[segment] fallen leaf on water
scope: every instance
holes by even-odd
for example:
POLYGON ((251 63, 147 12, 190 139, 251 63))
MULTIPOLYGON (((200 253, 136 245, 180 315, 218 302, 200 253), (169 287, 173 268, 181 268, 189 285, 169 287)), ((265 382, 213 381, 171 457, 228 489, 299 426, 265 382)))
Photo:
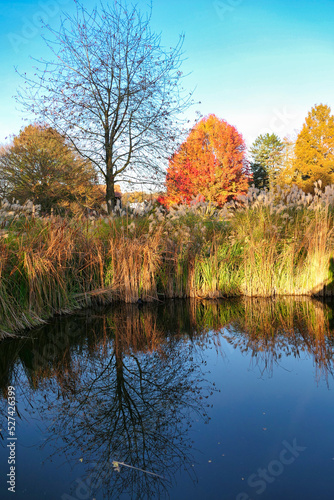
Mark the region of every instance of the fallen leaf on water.
POLYGON ((112 464, 115 470, 115 471, 120 472, 119 462, 115 461, 113 461, 112 464))

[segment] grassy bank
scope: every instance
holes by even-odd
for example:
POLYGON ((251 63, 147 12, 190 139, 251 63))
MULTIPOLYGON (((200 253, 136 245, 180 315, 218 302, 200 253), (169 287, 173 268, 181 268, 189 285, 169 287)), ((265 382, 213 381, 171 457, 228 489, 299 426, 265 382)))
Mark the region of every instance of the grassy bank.
POLYGON ((118 300, 135 303, 139 297, 144 301, 175 297, 192 297, 211 298, 233 296, 314 295, 331 295, 333 290, 333 258, 334 250, 333 233, 334 187, 328 188, 323 192, 318 188, 313 196, 294 189, 269 193, 251 189, 247 195, 219 210, 209 204, 195 203, 190 207, 181 206, 165 213, 162 208, 148 208, 144 212, 128 214, 124 211, 107 218, 79 218, 39 217, 35 210, 3 205, 0 211, 1 236, 0 241, 0 305, 1 331, 9 333, 28 326, 32 326, 57 313, 65 312, 97 302, 102 303, 118 300))

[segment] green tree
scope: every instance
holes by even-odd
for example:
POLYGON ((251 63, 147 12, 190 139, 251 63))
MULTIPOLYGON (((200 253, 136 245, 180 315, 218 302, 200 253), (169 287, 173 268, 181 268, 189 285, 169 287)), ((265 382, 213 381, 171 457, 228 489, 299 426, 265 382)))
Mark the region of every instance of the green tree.
POLYGON ((312 192, 316 181, 321 180, 323 186, 334 183, 334 117, 331 113, 331 108, 326 105, 320 104, 314 106, 309 113, 301 130, 297 138, 295 146, 293 167, 294 169, 295 182, 306 192, 312 192))
POLYGON ((76 203, 91 209, 96 201, 97 192, 95 171, 89 162, 85 161, 70 149, 64 138, 55 130, 46 126, 36 124, 27 126, 19 135, 14 137, 12 143, 1 150, 0 157, 1 178, 2 184, 6 186, 6 195, 23 203, 28 199, 41 206, 43 211, 48 211, 52 208, 69 207, 71 203, 76 203))
POLYGON ((250 150, 251 155, 253 160, 250 165, 253 175, 253 182, 257 188, 273 188, 276 183, 276 179, 280 171, 282 164, 282 153, 284 148, 284 144, 276 134, 272 133, 272 134, 267 133, 264 135, 259 135, 254 142, 250 150))

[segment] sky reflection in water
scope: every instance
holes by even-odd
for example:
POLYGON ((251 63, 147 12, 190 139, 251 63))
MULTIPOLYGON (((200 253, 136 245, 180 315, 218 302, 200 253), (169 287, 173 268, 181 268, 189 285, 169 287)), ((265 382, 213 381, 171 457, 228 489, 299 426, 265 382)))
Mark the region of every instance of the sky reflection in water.
POLYGON ((29 333, 25 339, 0 343, 1 427, 1 498, 11 498, 6 483, 8 470, 7 425, 7 386, 15 386, 17 394, 17 424, 16 499, 144 499, 148 498, 195 499, 292 499, 296 498, 325 500, 334 498, 334 421, 333 378, 334 360, 333 305, 303 298, 296 300, 286 298, 277 300, 244 300, 213 302, 172 301, 158 306, 115 305, 108 309, 86 311, 68 318, 58 318, 49 325, 29 333))

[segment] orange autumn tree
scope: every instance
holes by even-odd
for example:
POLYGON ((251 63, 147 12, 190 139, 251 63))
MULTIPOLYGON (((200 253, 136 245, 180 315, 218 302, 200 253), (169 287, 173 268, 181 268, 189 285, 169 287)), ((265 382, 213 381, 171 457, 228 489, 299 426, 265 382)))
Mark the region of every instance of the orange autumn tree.
POLYGON ((224 120, 211 114, 197 123, 190 132, 188 138, 181 145, 170 160, 166 178, 167 194, 161 201, 168 206, 184 202, 188 203, 195 197, 199 196, 206 201, 211 201, 221 206, 227 201, 247 191, 250 178, 245 158, 245 144, 241 134, 224 120))

